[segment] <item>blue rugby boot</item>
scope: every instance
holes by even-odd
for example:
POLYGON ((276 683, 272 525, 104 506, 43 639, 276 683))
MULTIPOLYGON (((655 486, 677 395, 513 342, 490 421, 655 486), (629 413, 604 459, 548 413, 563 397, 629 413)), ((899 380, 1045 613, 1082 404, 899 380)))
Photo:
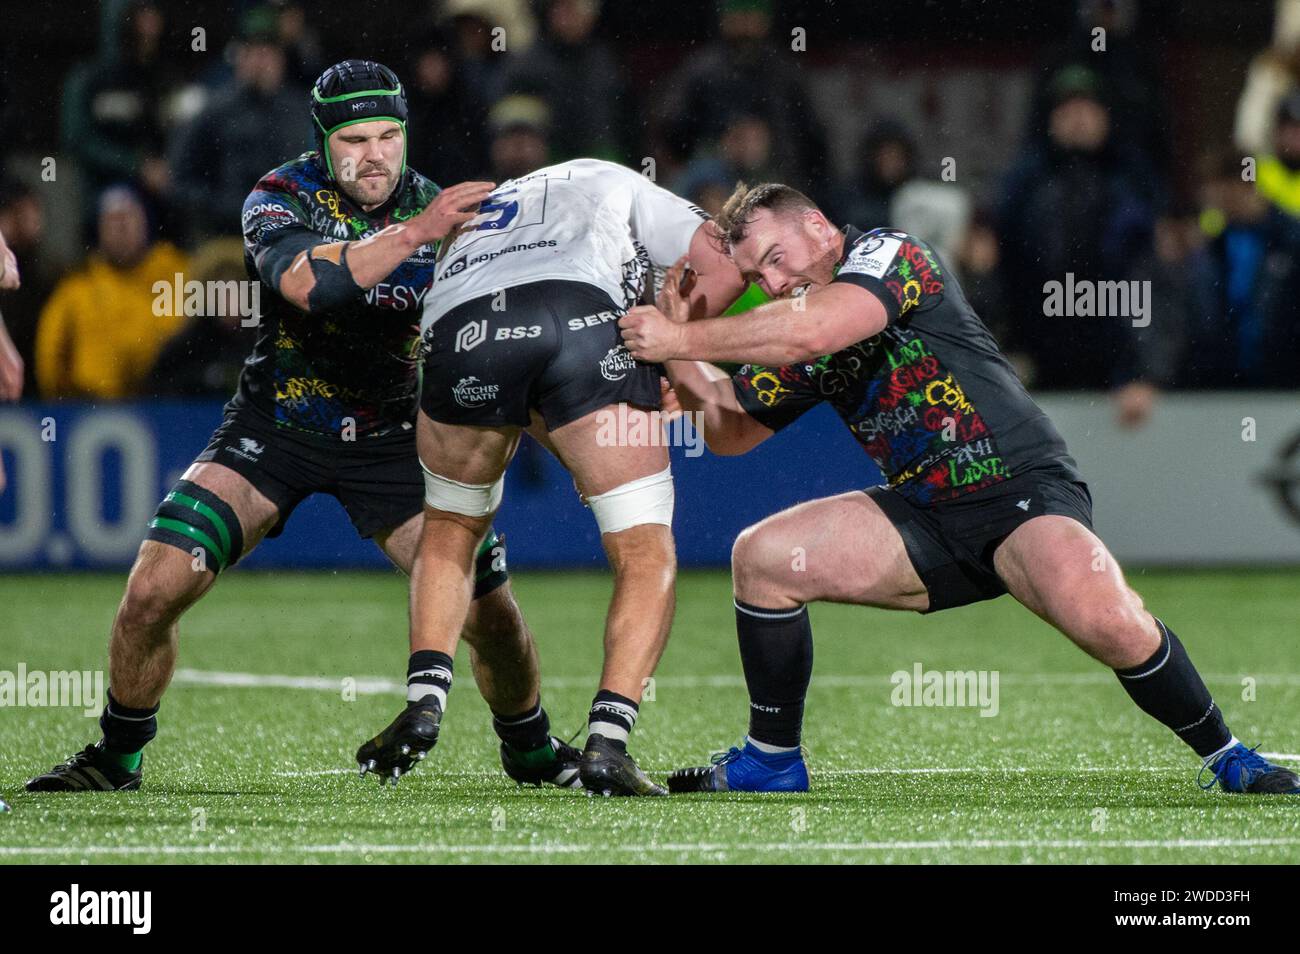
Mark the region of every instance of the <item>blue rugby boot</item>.
POLYGON ((1225 792, 1256 794, 1300 794, 1300 777, 1292 770, 1272 764, 1252 749, 1239 742, 1211 761, 1207 759, 1198 776, 1198 784, 1205 790, 1213 788, 1216 782, 1225 792), (1208 782, 1202 782, 1201 777, 1208 768, 1213 774, 1208 782))
POLYGON ((709 766, 685 768, 674 771, 667 779, 670 793, 739 791, 752 792, 803 792, 809 789, 809 776, 801 750, 772 754, 762 751, 747 740, 743 748, 734 748, 713 757, 709 766))

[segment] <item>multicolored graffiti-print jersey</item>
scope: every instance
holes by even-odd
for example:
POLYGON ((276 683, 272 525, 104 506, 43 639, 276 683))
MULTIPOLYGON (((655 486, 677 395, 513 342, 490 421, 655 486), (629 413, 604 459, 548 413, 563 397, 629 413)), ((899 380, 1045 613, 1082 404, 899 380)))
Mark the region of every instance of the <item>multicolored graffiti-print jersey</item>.
POLYGON ((253 353, 246 363, 232 407, 251 407, 270 416, 277 424, 336 440, 380 436, 412 427, 418 400, 418 328, 423 302, 433 275, 436 247, 424 245, 379 283, 345 306, 326 312, 305 314, 276 293, 279 278, 299 251, 321 243, 360 240, 416 215, 441 191, 434 183, 409 169, 389 201, 368 213, 356 206, 328 179, 313 151, 283 165, 264 176, 245 201, 242 218, 246 265, 251 277, 260 281, 261 326, 253 353))
POLYGON ((908 234, 880 229, 866 233, 849 226, 835 281, 852 283, 874 294, 885 306, 889 321, 882 333, 810 363, 774 368, 746 365, 732 379, 742 407, 765 426, 779 430, 822 401, 829 401, 893 487, 915 505, 926 506, 984 488, 1028 470, 1051 467, 1082 480, 1060 434, 1029 396, 954 279, 927 244, 908 234))

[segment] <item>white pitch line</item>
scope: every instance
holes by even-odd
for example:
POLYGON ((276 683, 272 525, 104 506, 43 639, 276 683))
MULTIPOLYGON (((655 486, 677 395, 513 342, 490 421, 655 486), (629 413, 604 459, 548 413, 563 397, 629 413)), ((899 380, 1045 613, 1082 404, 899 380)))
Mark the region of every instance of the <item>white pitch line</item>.
POLYGON ((1026 774, 1031 773, 1116 773, 1139 772, 1179 772, 1179 767, 1138 766, 1130 767, 1077 766, 1073 767, 1060 766, 1056 767, 942 767, 908 768, 872 768, 811 771, 812 777, 840 776, 849 777, 856 776, 894 774, 903 775, 951 774, 1004 773, 1026 774))
MULTIPOLYGON (((242 688, 284 688, 341 692, 344 677, 303 676, 216 671, 180 668, 176 672, 172 683, 197 687, 242 688)), ((1009 685, 1112 685, 1117 681, 1112 673, 1100 671, 1089 673, 1000 673, 1000 682, 1009 685)), ((656 687, 675 689, 710 688, 744 688, 744 676, 736 675, 667 675, 655 677, 656 687)), ((891 685, 890 676, 882 675, 827 674, 814 677, 811 688, 855 688, 891 685)), ((355 691, 362 695, 399 693, 405 691, 405 683, 393 679, 375 676, 355 676, 355 691)), ((543 685, 556 689, 591 688, 598 677, 552 676, 542 672, 543 685)), ((1300 687, 1300 673, 1261 673, 1252 675, 1258 682, 1300 687)), ((1204 674, 1206 681, 1219 683, 1240 681, 1242 675, 1226 674, 1204 674)))
MULTIPOLYGON (((314 777, 345 774, 358 775, 360 769, 335 768, 329 769, 294 771, 278 771, 271 773, 278 777, 314 777)), ((487 773, 463 773, 467 774, 489 774, 487 773)), ((441 774, 451 774, 449 773, 437 773, 441 774)))
MULTIPOLYGON (((182 668, 176 670, 172 683, 199 687, 244 688, 286 688, 340 692, 343 686, 342 679, 319 676, 299 676, 199 670, 182 668)), ((405 684, 382 677, 351 677, 356 680, 355 689, 358 694, 381 694, 405 691, 405 684)))
MULTIPOLYGON (((1178 772, 1180 767, 1139 766, 1133 767, 1080 766, 1076 767, 937 767, 840 769, 814 770, 810 773, 815 778, 868 776, 873 775, 903 775, 1013 773, 1018 774, 1041 773, 1079 773, 1178 772)), ((340 775, 358 775, 358 769, 331 768, 327 769, 272 772, 274 776, 289 778, 340 775)), ((496 771, 436 770, 431 773, 438 777, 491 778, 497 775, 496 771)), ((645 771, 654 774, 666 774, 673 769, 642 766, 645 771)))
MULTIPOLYGON (((268 849, 276 853, 321 854, 482 854, 527 855, 574 854, 594 851, 630 854, 674 853, 732 854, 745 851, 770 852, 824 852, 943 851, 1017 849, 1093 849, 1120 848, 1203 849, 1300 846, 1300 838, 1246 839, 1221 838, 1217 839, 1140 839, 1128 840, 1042 839, 992 839, 849 842, 783 842, 735 844, 705 843, 578 844, 553 843, 508 845, 476 844, 447 845, 433 844, 350 844, 279 846, 268 849)), ((83 857, 93 855, 220 855, 249 854, 268 851, 265 845, 208 845, 110 846, 0 846, 0 856, 64 856, 83 857)))

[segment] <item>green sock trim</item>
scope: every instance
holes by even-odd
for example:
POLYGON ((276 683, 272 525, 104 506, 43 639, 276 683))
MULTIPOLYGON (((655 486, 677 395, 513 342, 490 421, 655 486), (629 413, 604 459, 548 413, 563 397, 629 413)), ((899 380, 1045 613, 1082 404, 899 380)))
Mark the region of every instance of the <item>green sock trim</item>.
POLYGON ((492 565, 492 550, 500 544, 500 538, 494 529, 490 529, 485 538, 476 550, 475 557, 475 565, 476 569, 475 582, 480 583, 497 572, 492 565), (478 564, 482 561, 487 561, 487 568, 480 569, 478 564))
POLYGON ((553 764, 559 759, 549 740, 544 746, 528 751, 524 751, 511 747, 516 759, 525 766, 532 768, 541 767, 553 764))
POLYGON ((105 750, 107 755, 122 768, 128 771, 133 772, 138 770, 142 762, 143 752, 140 750, 130 753, 121 753, 110 750, 105 750))

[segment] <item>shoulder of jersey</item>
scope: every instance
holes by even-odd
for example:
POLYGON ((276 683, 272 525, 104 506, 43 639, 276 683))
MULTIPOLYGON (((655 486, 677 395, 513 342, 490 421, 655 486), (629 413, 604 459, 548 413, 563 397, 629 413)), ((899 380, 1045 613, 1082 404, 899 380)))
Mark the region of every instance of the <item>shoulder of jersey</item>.
POLYGON ((912 256, 918 251, 937 268, 934 247, 926 240, 914 234, 891 228, 879 228, 863 234, 850 251, 850 256, 871 255, 876 258, 886 255, 892 255, 900 251, 906 256, 912 256))
POLYGON ((295 195, 301 191, 313 191, 329 187, 324 171, 316 162, 316 153, 308 152, 282 164, 264 175, 258 182, 254 191, 288 192, 295 195))
POLYGON ((880 278, 884 276, 902 245, 911 239, 906 233, 897 230, 885 228, 877 228, 859 235, 847 252, 840 270, 840 274, 860 274, 880 278))
POLYGON ((909 234, 897 229, 886 227, 879 227, 861 233, 854 244, 854 248, 858 247, 869 240, 881 240, 889 238, 897 239, 901 241, 908 240, 912 238, 909 234))
POLYGON ((414 200, 412 204, 422 207, 430 202, 443 190, 441 186, 417 171, 408 167, 406 189, 408 193, 414 200))

